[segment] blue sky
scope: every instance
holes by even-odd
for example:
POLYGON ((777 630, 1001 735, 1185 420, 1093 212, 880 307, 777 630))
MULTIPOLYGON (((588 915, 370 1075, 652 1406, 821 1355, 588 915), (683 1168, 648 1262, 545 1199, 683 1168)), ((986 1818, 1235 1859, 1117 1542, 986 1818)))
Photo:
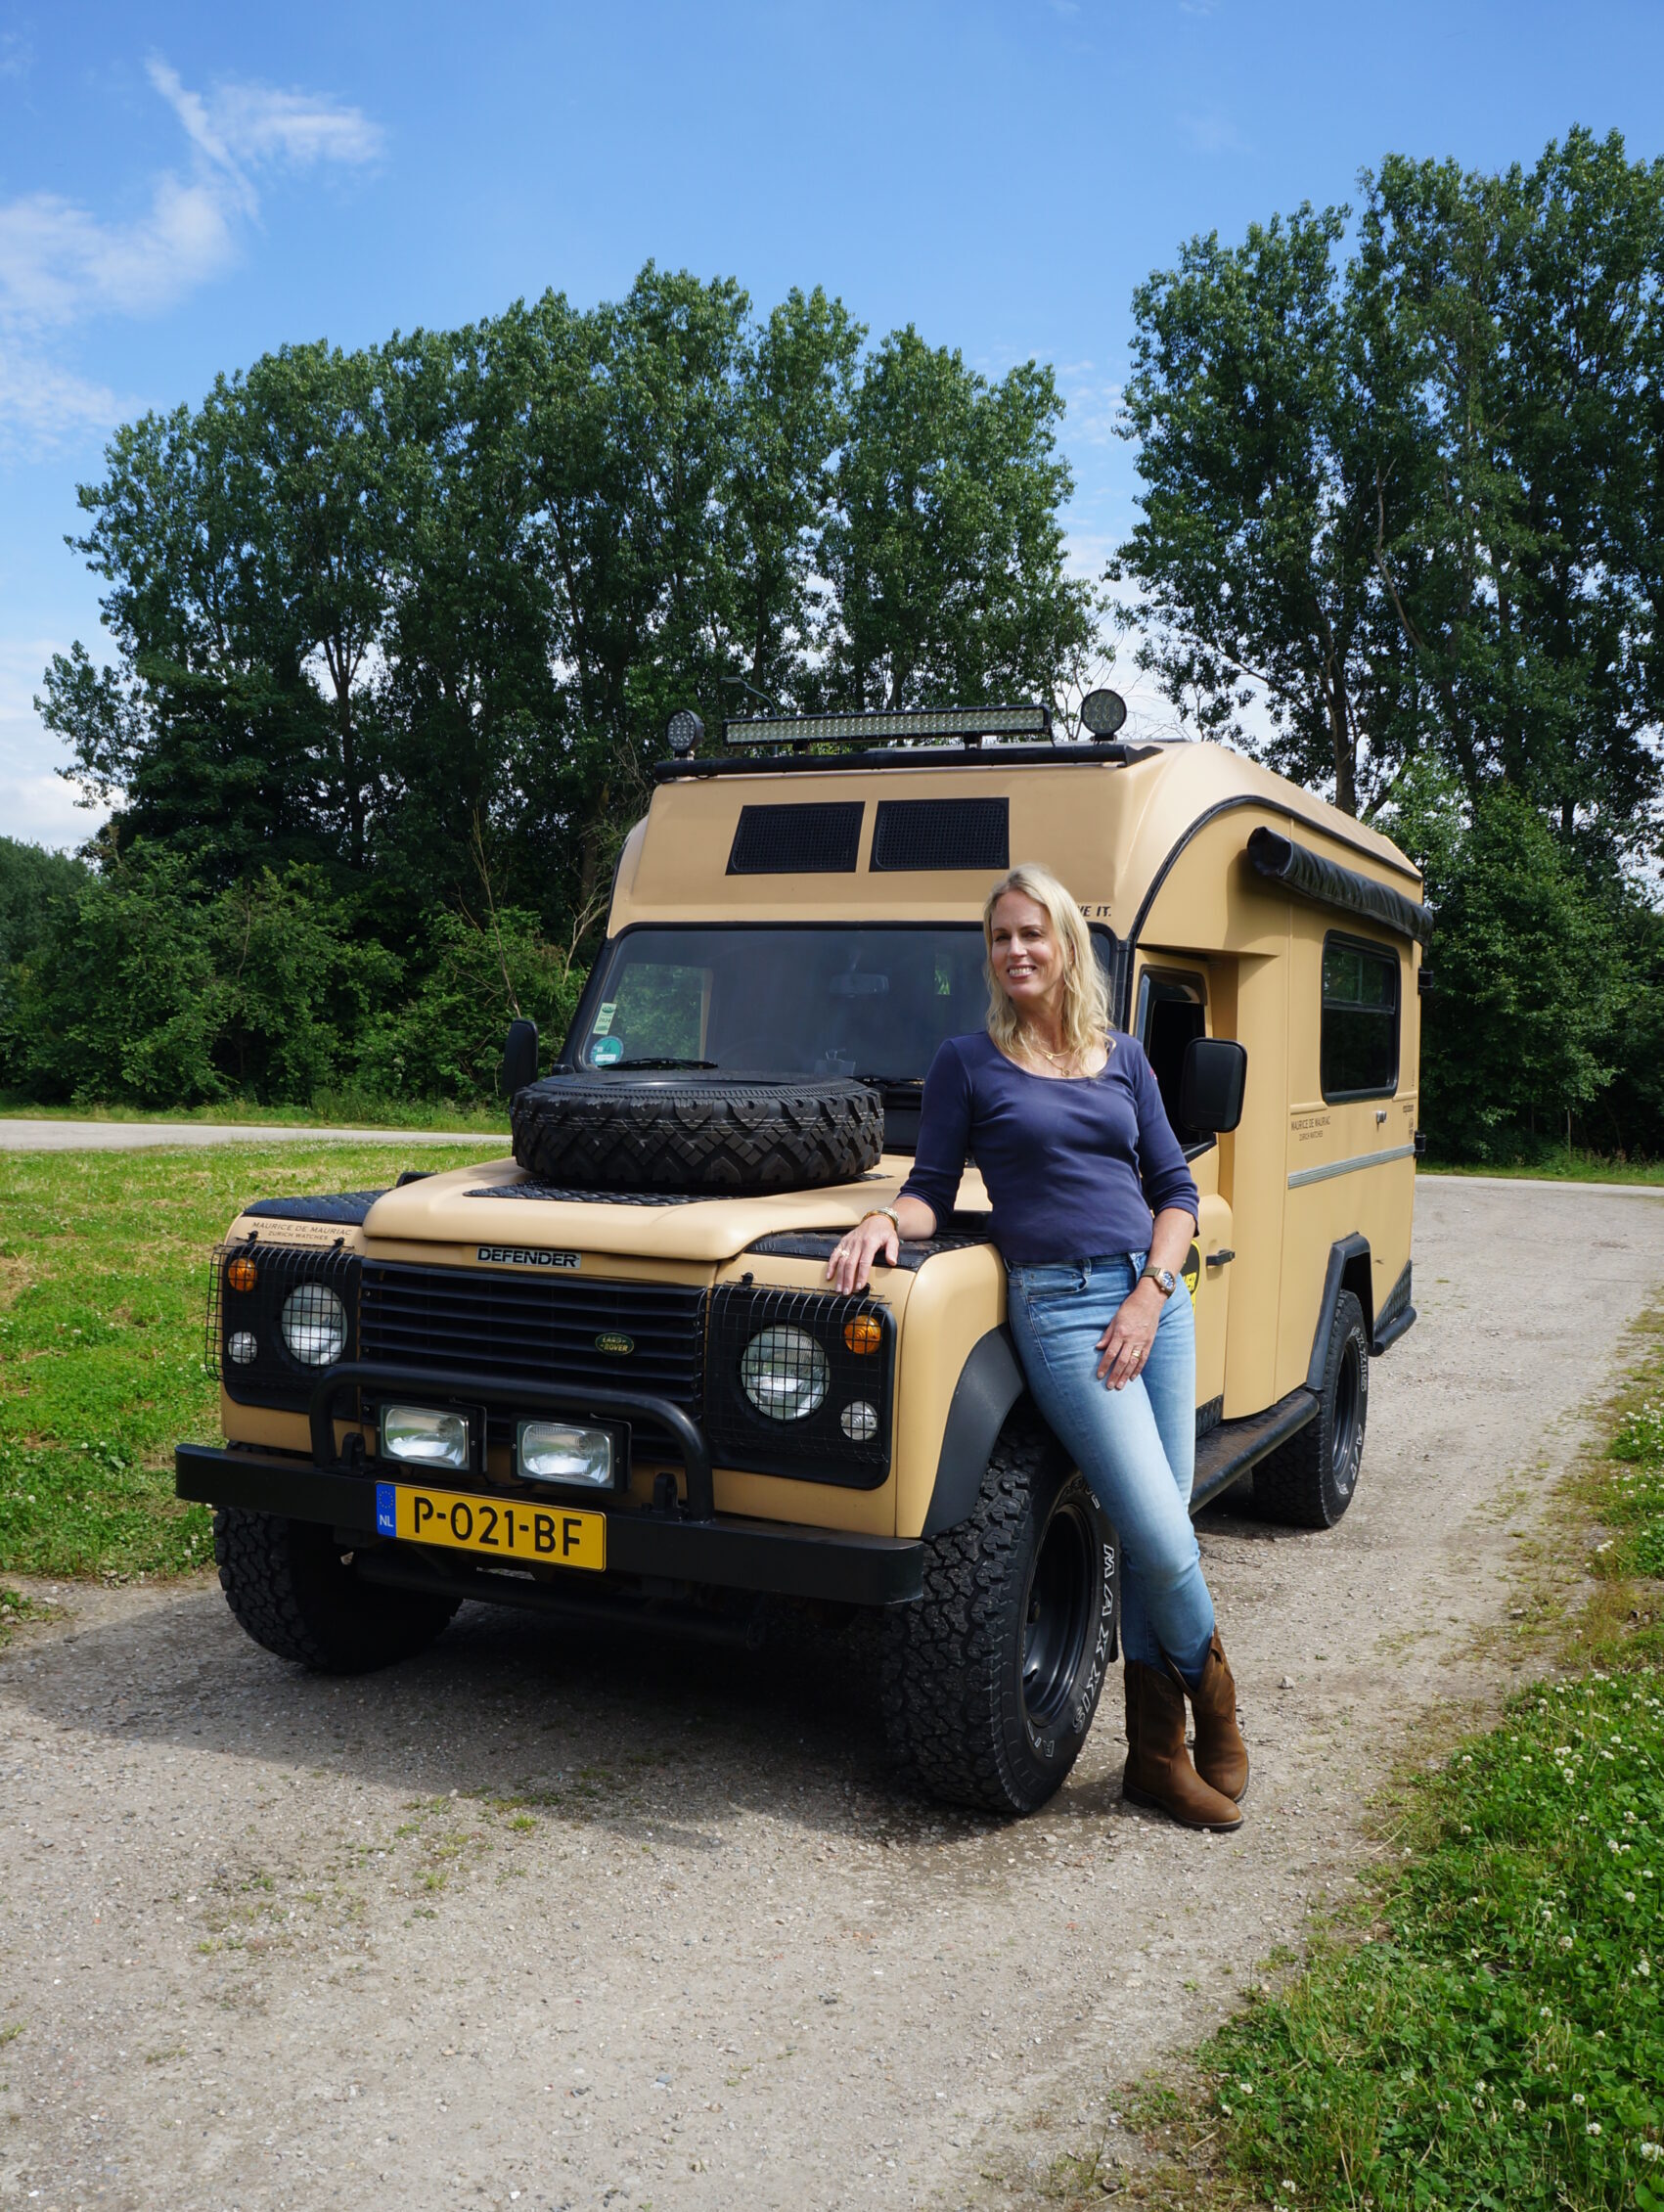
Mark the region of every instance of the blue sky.
POLYGON ((553 286, 582 304, 621 292, 645 259, 739 277, 764 308, 796 283, 835 290, 876 334, 910 320, 991 375, 1031 354, 1055 363, 1070 404, 1064 438, 1079 483, 1070 520, 1078 560, 1091 564, 1127 526, 1135 488, 1131 453, 1112 433, 1134 285, 1195 230, 1238 237, 1249 221, 1299 203, 1347 200, 1359 167, 1393 150, 1489 168, 1531 158, 1574 122, 1624 132, 1633 157, 1664 153, 1664 8, 1657 5, 1249 5, 1247 0, 992 0, 980 5, 640 4, 441 7, 293 0, 280 9, 0 3, 0 833, 73 844, 94 826, 53 773, 60 754, 29 706, 48 654, 79 637, 100 654, 96 584, 62 541, 116 421, 200 396, 213 376, 288 339, 375 340, 399 328, 456 324, 553 286))

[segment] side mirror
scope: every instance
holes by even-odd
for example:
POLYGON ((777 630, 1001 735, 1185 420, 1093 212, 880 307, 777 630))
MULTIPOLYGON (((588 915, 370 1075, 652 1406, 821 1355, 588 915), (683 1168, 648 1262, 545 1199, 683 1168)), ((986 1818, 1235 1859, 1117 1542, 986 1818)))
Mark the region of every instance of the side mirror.
POLYGON ((529 1019, 517 1018, 511 1023, 505 1045, 501 1072, 501 1085, 504 1096, 512 1100, 523 1088, 536 1081, 538 1073, 538 1032, 536 1024, 529 1019))
POLYGON ((1234 1040, 1199 1037, 1189 1042, 1183 1062, 1180 1098, 1180 1120, 1188 1127, 1203 1134, 1225 1134, 1237 1129, 1243 1109, 1247 1057, 1244 1047, 1234 1040))

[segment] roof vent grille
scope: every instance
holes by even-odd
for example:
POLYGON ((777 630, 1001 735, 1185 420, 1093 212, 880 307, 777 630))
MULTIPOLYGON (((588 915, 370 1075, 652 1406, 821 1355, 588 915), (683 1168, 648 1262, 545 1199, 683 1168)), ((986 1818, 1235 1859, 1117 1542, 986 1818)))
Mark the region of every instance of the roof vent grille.
POLYGON ((1004 870, 1010 866, 1009 799, 1003 796, 878 801, 871 864, 873 871, 1004 870))
POLYGON ((728 875, 848 873, 856 871, 864 808, 862 801, 742 805, 728 864, 728 875))

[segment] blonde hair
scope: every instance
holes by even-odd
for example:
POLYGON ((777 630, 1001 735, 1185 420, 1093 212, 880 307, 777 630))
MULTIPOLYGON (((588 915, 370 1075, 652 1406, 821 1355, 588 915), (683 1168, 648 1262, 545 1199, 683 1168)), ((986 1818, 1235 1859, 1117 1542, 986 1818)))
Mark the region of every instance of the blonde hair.
POLYGON ((1019 864, 1003 877, 990 891, 982 913, 986 953, 985 975, 990 993, 986 1029, 1001 1051, 1012 1057, 1021 1048, 1022 1028, 1015 1007, 996 975, 992 962, 992 924, 997 903, 1007 894, 1019 893, 1045 909, 1064 955, 1061 1017, 1063 1044, 1076 1056, 1109 1040, 1110 1015, 1105 979, 1093 948, 1090 933, 1070 893, 1050 870, 1037 864, 1019 864))

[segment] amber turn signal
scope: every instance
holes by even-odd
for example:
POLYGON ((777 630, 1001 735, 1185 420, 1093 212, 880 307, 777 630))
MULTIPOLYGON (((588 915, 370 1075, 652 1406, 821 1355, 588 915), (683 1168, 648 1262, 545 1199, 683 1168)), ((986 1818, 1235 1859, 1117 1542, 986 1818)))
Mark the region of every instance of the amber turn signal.
POLYGON ((864 1356, 876 1353, 881 1345, 882 1333, 880 1323, 873 1315, 859 1315, 846 1322, 842 1332, 845 1344, 851 1353, 864 1356))
POLYGON ((231 1262, 226 1271, 226 1280, 230 1287, 239 1292, 246 1293, 253 1290, 257 1282, 257 1271, 254 1261, 246 1257, 239 1257, 231 1262))

